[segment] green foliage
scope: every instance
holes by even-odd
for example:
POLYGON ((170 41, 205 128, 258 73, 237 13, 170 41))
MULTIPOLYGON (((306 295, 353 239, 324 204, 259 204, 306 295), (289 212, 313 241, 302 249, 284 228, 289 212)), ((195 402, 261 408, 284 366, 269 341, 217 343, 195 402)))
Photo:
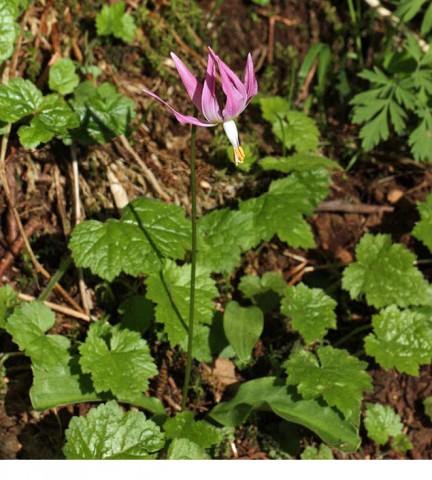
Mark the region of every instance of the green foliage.
POLYGON ((19 26, 15 21, 18 14, 18 9, 16 4, 8 0, 0 0, 0 63, 12 56, 16 39, 19 31, 19 26))
POLYGON ((271 410, 277 415, 287 421, 302 425, 312 430, 331 446, 346 451, 352 451, 357 449, 360 442, 358 435, 359 416, 344 420, 336 411, 313 400, 299 400, 297 394, 272 377, 264 377, 242 383, 236 394, 231 400, 218 404, 209 414, 210 418, 225 426, 237 426, 244 422, 253 411, 258 409, 271 410))
POLYGON ((416 257, 401 244, 392 244, 390 235, 375 235, 367 234, 362 237, 356 248, 357 261, 346 268, 343 274, 342 287, 349 292, 352 299, 358 299, 361 294, 365 294, 367 303, 378 308, 393 304, 403 307, 426 304, 430 302, 429 286, 418 269, 413 266, 416 257))
POLYGON ((276 234, 284 241, 294 247, 310 248, 314 246, 314 239, 309 224, 304 220, 303 215, 311 215, 316 204, 327 196, 330 182, 330 176, 326 170, 318 170, 311 172, 296 172, 282 179, 273 181, 268 192, 258 197, 240 203, 240 210, 245 213, 252 212, 253 235, 249 236, 250 242, 249 248, 258 244, 261 240, 268 241, 276 234))
POLYGON ((419 365, 432 363, 432 308, 426 307, 408 310, 400 310, 394 305, 384 309, 372 318, 373 332, 366 337, 365 342, 366 353, 374 357, 385 369, 396 368, 401 372, 405 372, 414 376, 418 375, 419 365))
POLYGON ((299 153, 307 153, 316 151, 319 139, 319 133, 314 120, 302 112, 290 110, 288 101, 280 97, 263 97, 259 100, 264 119, 268 121, 272 124, 272 130, 276 138, 282 143, 285 148, 294 149, 299 153))
POLYGON ((422 20, 420 30, 422 35, 428 34, 432 28, 432 2, 429 0, 401 0, 394 14, 399 17, 403 22, 407 22, 411 21, 414 17, 422 12, 422 7, 426 4, 428 5, 426 10, 422 16, 422 20))
POLYGON ((334 311, 337 304, 332 298, 327 295, 320 289, 316 289, 310 288, 301 283, 296 286, 286 288, 284 297, 281 304, 281 312, 290 317, 293 330, 299 332, 304 338, 306 343, 309 344, 316 340, 321 340, 330 328, 336 328, 336 316, 334 311))
POLYGON ((61 58, 49 69, 49 81, 48 81, 50 89, 62 95, 71 94, 78 85, 80 80, 78 75, 76 73, 76 68, 74 62, 68 58, 61 58))
POLYGON ((426 245, 432 253, 432 193, 427 198, 426 202, 422 202, 417 204, 418 209, 420 214, 420 220, 416 224, 412 233, 414 237, 415 237, 426 245))
POLYGON ((301 455, 301 460, 333 460, 334 458, 332 451, 327 445, 321 444, 319 447, 307 446, 301 455))
POLYGON ((195 443, 190 440, 186 438, 175 438, 171 443, 168 449, 168 460, 210 460, 210 456, 206 453, 204 449, 195 443))
POLYGON ((364 422, 369 437, 378 445, 383 445, 388 442, 390 436, 394 437, 402 433, 403 426, 400 417, 395 413, 391 407, 378 404, 372 404, 368 403, 366 406, 366 416, 364 422))
POLYGON ((133 18, 130 14, 125 12, 125 2, 121 1, 110 6, 106 5, 103 5, 102 10, 96 15, 96 24, 97 34, 101 36, 106 36, 111 35, 126 42, 132 42, 135 36, 136 26, 133 18))
MULTIPOLYGON (((408 141, 414 158, 418 161, 431 160, 431 154, 432 140, 429 134, 432 126, 432 112, 430 106, 430 101, 432 93, 432 52, 423 53, 416 38, 408 34, 402 51, 396 50, 385 66, 386 71, 376 66, 371 70, 365 70, 359 75, 370 83, 368 89, 356 95, 351 102, 354 107, 353 122, 359 124, 365 124, 360 131, 363 148, 370 150, 380 142, 390 138, 391 126, 397 135, 409 135, 408 141)), ((432 7, 428 13, 427 24, 427 30, 432 26, 432 7)), ((402 17, 407 18, 413 13, 408 11, 411 7, 403 13, 402 17)), ((414 5, 415 2, 409 1, 410 5, 414 5)), ((405 7, 409 6, 407 0, 405 7)))
POLYGON ((308 75, 315 64, 317 65, 317 92, 320 96, 324 94, 326 83, 328 70, 332 60, 332 52, 330 46, 325 43, 318 43, 311 46, 304 58, 303 62, 299 70, 298 75, 299 80, 303 83, 306 81, 308 75))
POLYGON ((144 414, 140 412, 123 412, 119 405, 113 400, 96 408, 91 409, 86 418, 82 417, 73 417, 65 433, 67 441, 63 449, 65 455, 68 460, 86 460, 97 459, 101 460, 116 459, 150 459, 155 458, 155 453, 164 447, 164 438, 158 426, 152 420, 147 420, 144 414))
POLYGON ((56 94, 51 94, 44 97, 40 91, 31 81, 20 78, 14 78, 6 85, 0 85, 0 120, 10 124, 31 116, 30 124, 21 126, 18 130, 18 134, 21 144, 26 148, 35 148, 41 143, 45 143, 56 137, 67 140, 70 130, 79 126, 79 119, 62 97, 56 94))
POLYGON ((333 168, 340 169, 341 167, 334 161, 326 157, 317 154, 305 153, 296 153, 288 157, 282 157, 278 158, 274 157, 264 157, 260 162, 260 166, 265 170, 275 170, 284 173, 288 173, 292 171, 311 171, 323 168, 333 168))
POLYGON ((247 249, 249 238, 252 234, 252 214, 226 209, 214 211, 201 217, 198 222, 198 246, 197 261, 200 266, 208 269, 209 271, 229 274, 240 265, 242 251, 247 249))
POLYGON ((148 330, 154 317, 154 312, 153 303, 148 300, 144 296, 136 295, 125 300, 119 307, 119 312, 122 316, 121 327, 124 328, 141 333, 141 334, 148 330))
POLYGON ((286 287, 286 283, 283 277, 278 273, 270 271, 265 273, 260 277, 256 275, 248 275, 241 278, 238 288, 243 294, 247 298, 251 300, 255 304, 266 313, 279 305, 280 297, 283 293, 286 287))
POLYGON ((426 397, 423 401, 423 404, 426 416, 427 415, 432 421, 432 396, 428 396, 430 397, 426 397))
POLYGON ((128 132, 128 127, 135 117, 135 105, 133 100, 119 93, 114 85, 106 82, 99 86, 95 85, 89 81, 85 81, 78 86, 74 91, 74 96, 70 103, 79 117, 80 121, 79 129, 73 132, 73 139, 85 145, 90 145, 96 143, 105 143, 119 135, 126 135, 128 132))
POLYGON ((264 319, 262 311, 257 307, 241 307, 236 301, 231 301, 225 308, 223 323, 225 335, 236 354, 241 364, 247 364, 252 358, 252 352, 253 348, 259 339, 263 330, 264 324, 264 319))
POLYGON ((222 442, 223 437, 219 429, 202 420, 195 421, 193 414, 191 411, 179 413, 174 417, 167 419, 164 425, 165 437, 172 440, 177 439, 187 439, 203 449, 209 448, 222 442))
POLYGON ((413 445, 406 434, 401 433, 397 435, 391 440, 391 448, 400 453, 406 453, 406 451, 411 450, 413 449, 413 445))
POLYGON ((69 246, 75 262, 79 266, 89 268, 95 274, 107 280, 111 281, 122 272, 135 276, 146 274, 160 270, 161 266, 161 255, 176 259, 183 258, 186 250, 190 245, 189 221, 185 219, 184 212, 180 207, 149 198, 138 198, 129 204, 121 220, 110 219, 104 223, 92 220, 81 223, 74 229, 69 246))
MULTIPOLYGON (((163 324, 169 341, 172 346, 187 342, 188 332, 187 324, 189 317, 190 287, 190 265, 177 266, 173 261, 166 261, 161 272, 152 274, 146 279, 147 291, 147 298, 156 303, 156 321, 163 324)), ((195 319, 196 323, 194 345, 203 347, 200 341, 205 330, 199 329, 201 323, 210 324, 213 318, 214 306, 212 301, 218 294, 215 284, 207 270, 198 267, 196 274, 195 307, 195 319)), ((194 355, 200 360, 199 350, 194 346, 194 355)), ((208 348, 207 360, 210 353, 208 348)))
POLYGON ((288 375, 287 384, 296 385, 299 392, 305 400, 323 398, 330 406, 334 406, 347 418, 357 415, 360 411, 362 396, 363 391, 372 391, 371 379, 365 371, 367 364, 350 355, 344 350, 334 349, 331 345, 317 348, 317 355, 305 350, 296 351, 284 364, 288 375))
POLYGON ((6 285, 6 286, 0 288, 0 328, 5 328, 7 318, 12 314, 14 309, 18 302, 18 295, 16 291, 10 286, 6 285))
POLYGON ((118 398, 122 396, 131 397, 137 396, 148 389, 148 380, 158 373, 146 341, 142 339, 140 334, 126 329, 120 329, 120 325, 113 327, 106 323, 98 322, 91 325, 84 343, 79 349, 81 354, 80 363, 83 372, 91 374, 92 380, 97 393, 110 392, 118 398))

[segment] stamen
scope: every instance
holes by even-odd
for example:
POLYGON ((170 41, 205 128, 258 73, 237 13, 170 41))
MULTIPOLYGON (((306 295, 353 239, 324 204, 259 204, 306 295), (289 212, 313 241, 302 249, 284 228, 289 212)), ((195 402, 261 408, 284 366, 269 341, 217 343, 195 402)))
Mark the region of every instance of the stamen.
POLYGON ((238 146, 238 147, 234 149, 236 163, 243 163, 244 160, 246 156, 243 148, 241 147, 243 146, 238 146))

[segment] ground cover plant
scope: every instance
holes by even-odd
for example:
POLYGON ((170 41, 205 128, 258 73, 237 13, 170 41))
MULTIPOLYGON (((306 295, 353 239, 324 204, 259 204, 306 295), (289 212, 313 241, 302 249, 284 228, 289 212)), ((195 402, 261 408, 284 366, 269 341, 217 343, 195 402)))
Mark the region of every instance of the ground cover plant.
POLYGON ((432 317, 432 175, 430 167, 431 2, 308 1, 234 2, 133 2, 0 0, 0 126, 1 226, 0 249, 0 458, 93 459, 427 459, 432 457, 431 411, 432 317))

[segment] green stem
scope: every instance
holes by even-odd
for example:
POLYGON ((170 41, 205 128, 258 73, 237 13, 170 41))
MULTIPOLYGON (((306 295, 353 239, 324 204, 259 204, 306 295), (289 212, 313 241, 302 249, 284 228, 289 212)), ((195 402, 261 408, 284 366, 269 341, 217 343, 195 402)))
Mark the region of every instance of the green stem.
POLYGON ((48 297, 56 285, 60 280, 71 264, 73 259, 69 256, 63 259, 60 264, 59 268, 56 272, 51 278, 49 282, 38 298, 41 301, 45 301, 48 297))
POLYGON ((191 139, 190 162, 191 196, 192 243, 191 260, 190 302, 189 309, 188 343, 187 354, 187 361, 182 396, 182 410, 185 410, 190 383, 190 379, 192 362, 193 344, 194 322, 195 298, 196 257, 197 235, 197 226, 196 222, 197 218, 196 191, 195 153, 196 139, 196 126, 192 125, 191 139))
POLYGON ((333 343, 333 347, 337 347, 343 344, 350 339, 354 337, 358 334, 371 329, 372 325, 368 324, 367 325, 363 325, 356 328, 338 340, 333 343))
POLYGON ((358 57, 359 62, 362 67, 364 63, 362 51, 362 43, 360 31, 360 27, 358 21, 358 16, 354 5, 353 0, 348 0, 348 4, 351 20, 353 24, 355 31, 355 38, 356 46, 358 57))

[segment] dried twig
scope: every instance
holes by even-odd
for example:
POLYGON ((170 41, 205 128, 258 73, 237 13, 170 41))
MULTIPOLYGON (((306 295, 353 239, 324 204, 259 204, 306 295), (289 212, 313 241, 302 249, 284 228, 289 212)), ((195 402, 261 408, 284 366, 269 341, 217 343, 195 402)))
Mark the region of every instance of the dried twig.
POLYGON ((150 183, 154 190, 163 200, 167 201, 171 201, 170 196, 165 193, 151 170, 147 166, 137 153, 132 147, 127 139, 124 135, 118 137, 122 145, 138 164, 142 170, 143 173, 148 182, 150 183))
MULTIPOLYGON (((91 321, 91 317, 81 312, 47 301, 42 302, 48 307, 54 311, 67 315, 71 317, 83 320, 89 322, 91 321)), ((17 297, 21 300, 30 302, 36 300, 36 298, 30 295, 19 293, 17 297)))
POLYGON ((356 204, 352 204, 339 200, 333 200, 320 203, 315 210, 317 212, 334 212, 349 213, 366 214, 370 214, 390 212, 394 212, 394 207, 390 206, 380 205, 356 204))

